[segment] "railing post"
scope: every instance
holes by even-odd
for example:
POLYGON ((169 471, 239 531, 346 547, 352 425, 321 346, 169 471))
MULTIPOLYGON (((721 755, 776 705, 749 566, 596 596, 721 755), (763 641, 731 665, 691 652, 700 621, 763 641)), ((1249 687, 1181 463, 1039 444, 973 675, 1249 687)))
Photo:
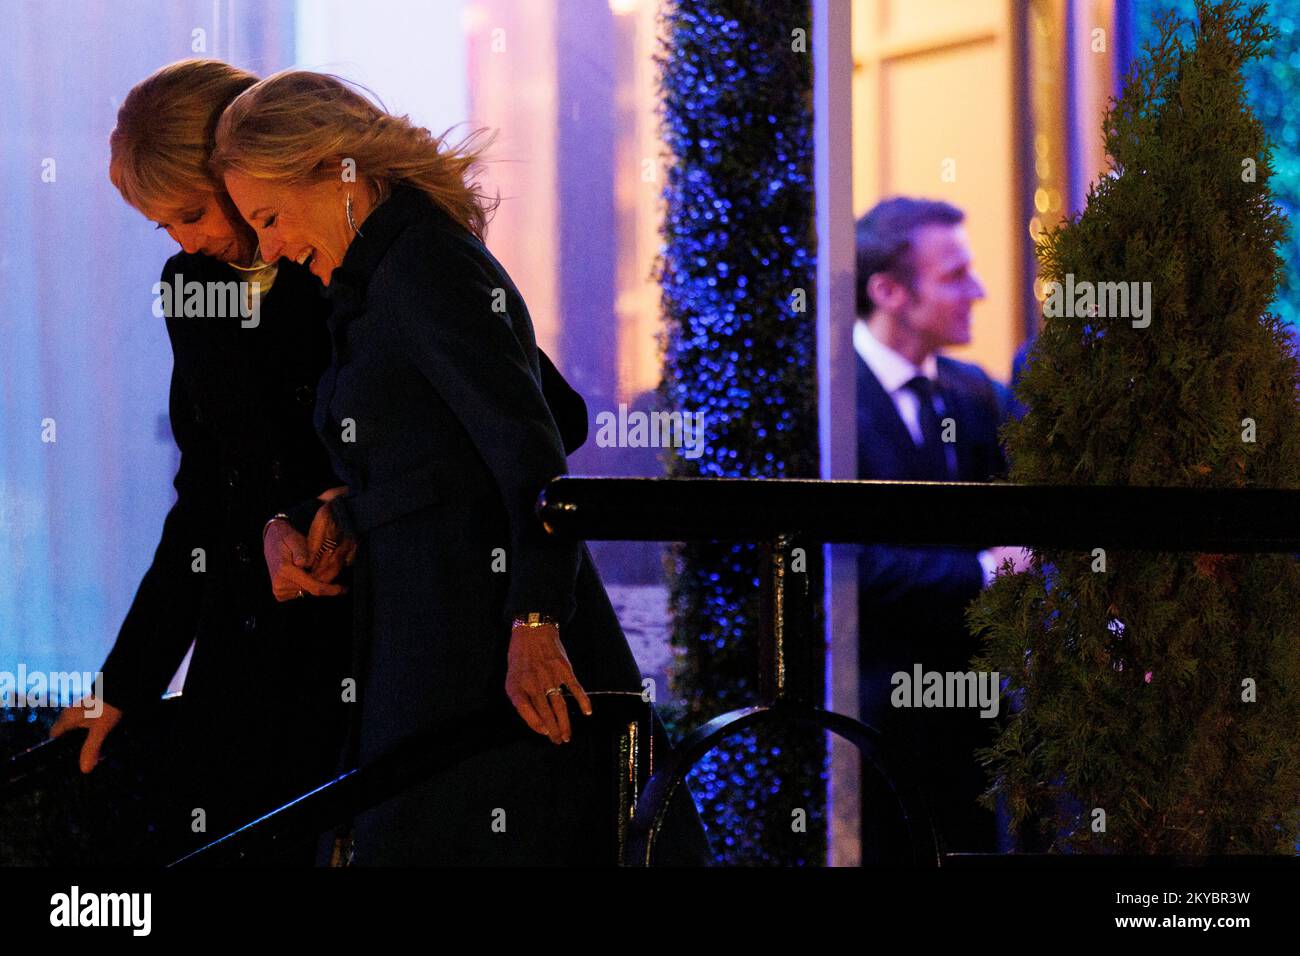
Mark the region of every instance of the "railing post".
POLYGON ((759 645, 759 702, 766 707, 780 700, 820 707, 817 681, 821 641, 812 634, 813 612, 810 565, 814 552, 798 537, 792 534, 779 534, 768 546, 768 573, 765 580, 763 625, 759 645))
POLYGON ((635 720, 629 720, 621 726, 616 740, 617 774, 616 790, 617 812, 616 837, 618 860, 623 860, 629 828, 637 810, 642 778, 640 763, 642 743, 639 722, 635 720))
POLYGON ((588 692, 600 716, 595 731, 607 737, 612 763, 611 798, 614 810, 613 850, 619 863, 624 861, 629 832, 638 809, 642 790, 654 771, 654 724, 650 703, 637 691, 607 691, 593 690, 588 692))

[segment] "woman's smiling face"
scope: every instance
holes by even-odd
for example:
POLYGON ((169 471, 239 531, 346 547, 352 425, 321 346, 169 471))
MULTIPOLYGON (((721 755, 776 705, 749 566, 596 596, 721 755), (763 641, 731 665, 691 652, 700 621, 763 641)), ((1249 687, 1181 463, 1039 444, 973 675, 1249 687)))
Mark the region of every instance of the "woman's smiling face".
POLYGON ((141 212, 169 234, 187 253, 208 255, 223 262, 241 265, 251 264, 256 251, 256 238, 227 196, 215 191, 177 197, 168 208, 141 208, 141 212))
POLYGON ((225 185, 238 211, 252 227, 258 238, 263 259, 269 263, 283 257, 301 264, 310 261, 310 271, 328 286, 333 272, 341 263, 353 236, 346 214, 346 186, 342 181, 332 178, 309 184, 287 184, 272 180, 256 178, 231 170, 224 175, 225 185))

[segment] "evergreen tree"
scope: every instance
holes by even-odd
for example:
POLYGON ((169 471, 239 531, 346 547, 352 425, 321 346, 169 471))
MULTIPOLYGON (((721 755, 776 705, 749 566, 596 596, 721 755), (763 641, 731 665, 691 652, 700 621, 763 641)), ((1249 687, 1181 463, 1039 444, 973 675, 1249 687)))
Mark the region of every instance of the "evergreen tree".
MULTIPOLYGON (((1198 25, 1165 15, 1156 41, 1136 60, 1103 123, 1112 169, 1090 191, 1085 212, 1049 233, 1038 251, 1044 282, 1150 282, 1150 322, 1100 309, 1049 309, 1017 394, 1030 412, 1004 428, 1014 482, 1059 485, 1300 488, 1299 365, 1286 326, 1267 311, 1280 278, 1286 224, 1270 193, 1271 145, 1243 95, 1243 64, 1261 55, 1273 36, 1262 5, 1243 12, 1240 2, 1197 1, 1198 25)), ((985 644, 975 666, 1000 671, 1016 707, 984 756, 994 774, 990 793, 1006 796, 1015 824, 1037 817, 1054 850, 1156 854, 1293 853, 1300 821, 1300 569, 1293 555, 1227 555, 1116 551, 1099 542, 1096 552, 1037 551, 1030 571, 1002 576, 968 609, 969 622, 985 644)))

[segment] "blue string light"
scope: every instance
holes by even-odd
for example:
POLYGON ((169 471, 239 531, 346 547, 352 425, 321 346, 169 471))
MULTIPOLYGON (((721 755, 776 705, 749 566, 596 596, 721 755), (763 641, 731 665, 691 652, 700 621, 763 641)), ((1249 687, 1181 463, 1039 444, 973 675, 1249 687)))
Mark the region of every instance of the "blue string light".
MULTIPOLYGON (((666 42, 659 59, 662 86, 661 133, 674 160, 667 177, 663 248, 659 271, 667 328, 660 399, 664 409, 703 413, 708 444, 698 459, 674 458, 671 475, 711 477, 816 477, 818 473, 816 412, 811 51, 796 52, 793 30, 810 31, 809 3, 774 0, 761 6, 742 0, 694 0, 668 4, 663 14, 666 42)), ((722 863, 803 865, 820 861, 825 851, 825 763, 821 735, 798 737, 767 731, 737 734, 700 761, 690 780, 722 863), (807 811, 807 833, 792 833, 787 822, 796 807, 807 811)), ((674 685, 687 725, 754 701, 762 559, 755 545, 705 544, 678 548, 671 577, 675 645, 682 655, 674 685)))

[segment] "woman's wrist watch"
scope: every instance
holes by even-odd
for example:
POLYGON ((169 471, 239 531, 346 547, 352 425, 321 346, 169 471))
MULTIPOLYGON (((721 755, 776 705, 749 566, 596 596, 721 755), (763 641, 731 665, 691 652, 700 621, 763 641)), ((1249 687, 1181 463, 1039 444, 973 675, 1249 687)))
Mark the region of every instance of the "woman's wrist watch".
POLYGON ((522 617, 516 617, 513 621, 512 627, 517 627, 536 628, 546 626, 558 626, 558 621, 551 616, 535 612, 531 612, 522 617))

